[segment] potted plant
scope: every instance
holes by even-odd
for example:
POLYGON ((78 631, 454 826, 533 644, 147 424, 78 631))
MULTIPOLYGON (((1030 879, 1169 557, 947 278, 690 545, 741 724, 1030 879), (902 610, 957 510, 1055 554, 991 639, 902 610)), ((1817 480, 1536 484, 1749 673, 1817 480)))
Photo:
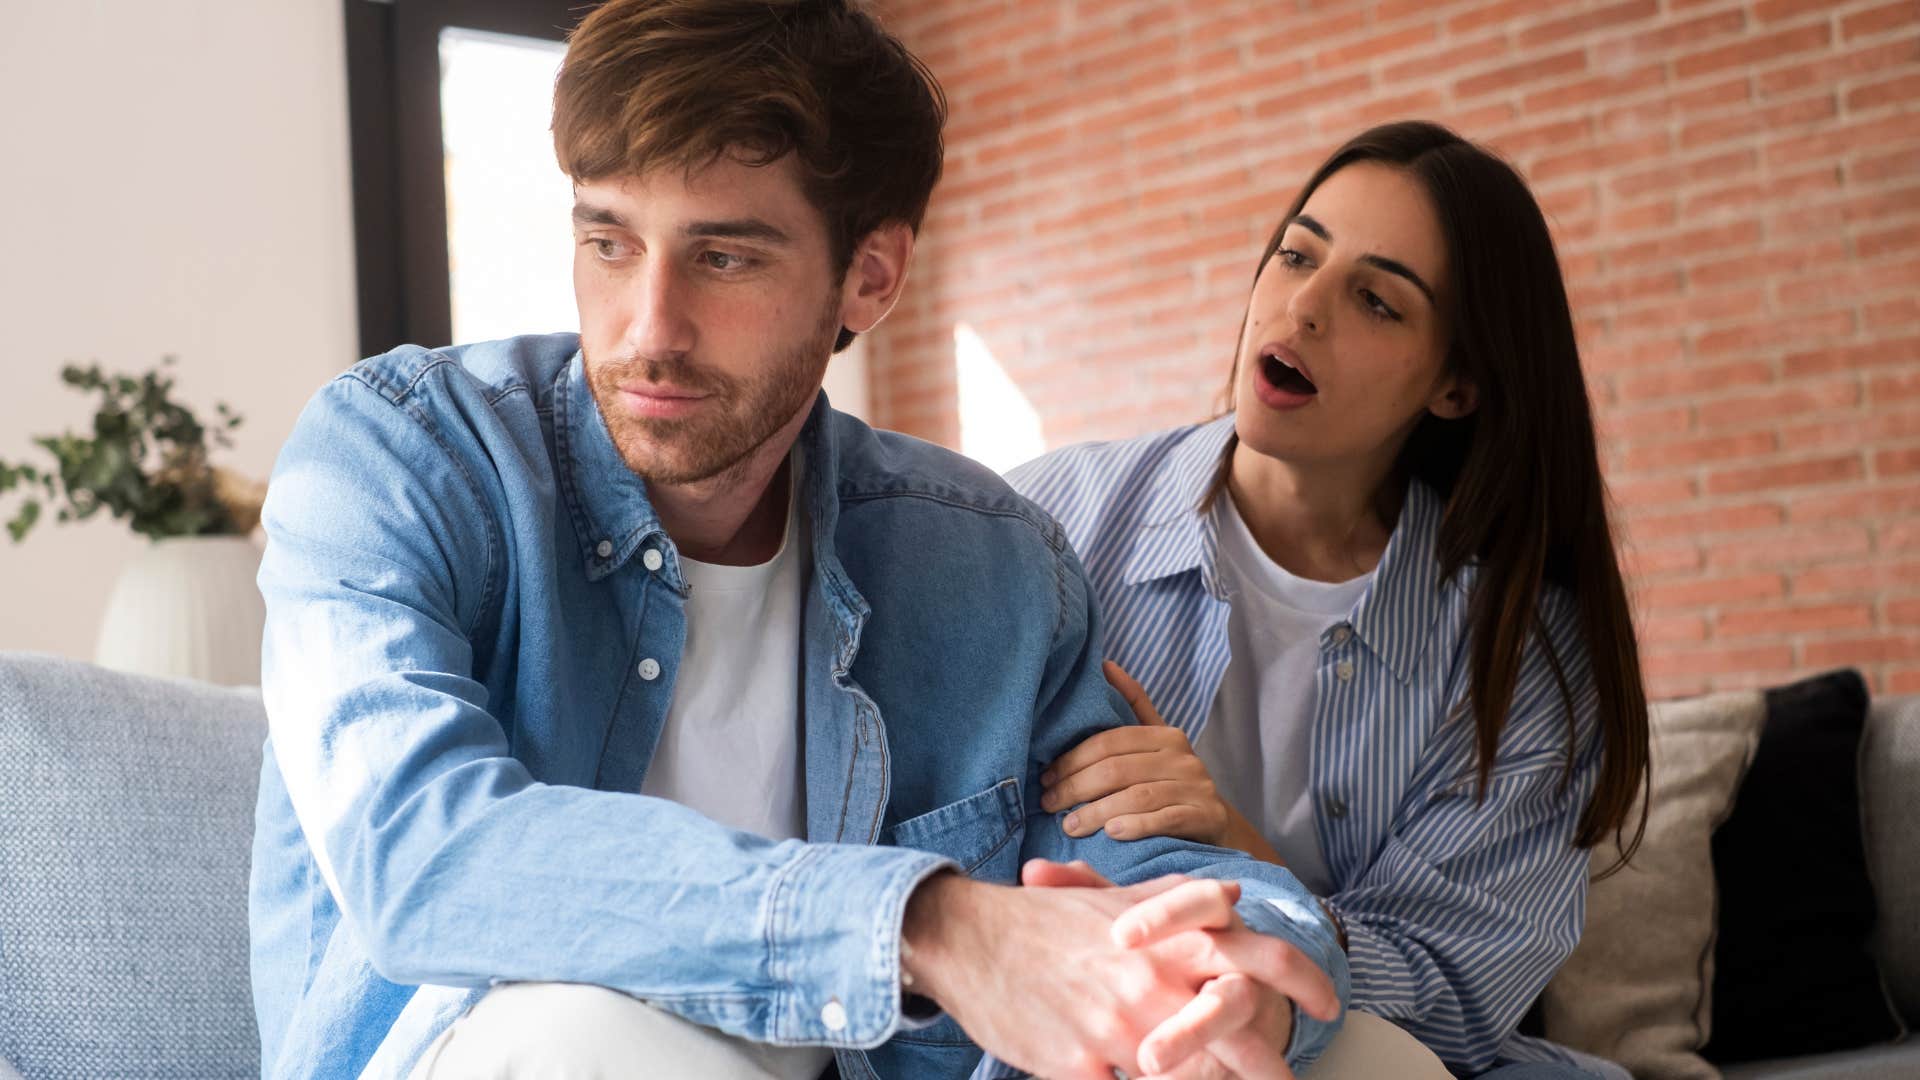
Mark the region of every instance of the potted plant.
POLYGON ((228 433, 243 422, 224 402, 216 406, 217 420, 209 426, 171 396, 174 380, 163 370, 176 362, 167 356, 159 368, 139 375, 104 374, 98 366, 64 366, 60 378, 74 390, 99 396, 90 436, 70 432, 35 437, 32 442, 52 457, 51 465, 0 462, 0 496, 11 495, 18 503, 6 526, 14 543, 23 542, 52 506, 57 523, 83 521, 105 512, 152 541, 120 575, 107 604, 94 659, 107 667, 232 684, 256 683, 263 606, 254 581, 260 552, 248 537, 258 523, 265 487, 210 463, 211 448, 232 446, 228 433))

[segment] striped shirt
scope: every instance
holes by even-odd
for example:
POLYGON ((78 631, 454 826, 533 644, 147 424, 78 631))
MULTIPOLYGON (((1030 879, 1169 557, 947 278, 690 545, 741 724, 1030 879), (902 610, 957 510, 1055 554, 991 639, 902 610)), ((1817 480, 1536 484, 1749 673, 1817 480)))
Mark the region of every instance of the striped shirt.
MULTIPOLYGON (((1574 692, 1577 763, 1569 783, 1566 708, 1543 650, 1530 646, 1510 708, 1484 802, 1477 801, 1474 725, 1454 716, 1470 689, 1468 606, 1472 568, 1444 581, 1434 552, 1444 505, 1437 492, 1413 481, 1372 583, 1347 618, 1321 636, 1308 777, 1318 834, 1335 886, 1327 900, 1349 930, 1353 1006, 1401 1024, 1449 1065, 1471 1074, 1505 1061, 1569 1060, 1559 1047, 1513 1034, 1524 1013, 1576 943, 1583 925, 1589 856, 1572 845, 1578 820, 1595 784, 1600 742, 1589 656, 1577 633, 1569 595, 1551 588, 1543 601, 1543 617, 1574 692)), ((1085 565, 1104 621, 1105 653, 1140 681, 1168 723, 1197 739, 1228 664, 1228 601, 1217 575, 1214 517, 1196 510, 1234 430, 1229 418, 1124 441, 1068 447, 1012 471, 1008 480, 1060 520, 1085 565)))

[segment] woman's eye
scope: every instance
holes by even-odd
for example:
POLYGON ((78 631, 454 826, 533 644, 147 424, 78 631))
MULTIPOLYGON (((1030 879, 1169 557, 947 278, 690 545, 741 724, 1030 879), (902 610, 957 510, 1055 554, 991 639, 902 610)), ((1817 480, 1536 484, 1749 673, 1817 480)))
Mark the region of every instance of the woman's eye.
POLYGON ((1282 248, 1277 254, 1286 267, 1298 269, 1307 265, 1307 260, 1301 253, 1295 250, 1282 248))
POLYGON ((1381 318, 1398 321, 1400 317, 1398 313, 1388 305, 1376 294, 1369 290, 1361 289, 1360 295, 1369 312, 1381 318))

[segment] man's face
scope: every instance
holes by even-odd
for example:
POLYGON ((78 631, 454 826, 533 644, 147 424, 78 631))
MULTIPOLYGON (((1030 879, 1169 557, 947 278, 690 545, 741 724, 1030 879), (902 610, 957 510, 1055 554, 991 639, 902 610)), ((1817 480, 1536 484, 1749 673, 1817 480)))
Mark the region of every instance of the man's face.
POLYGON ((686 484, 714 477, 741 463, 814 400, 842 322, 840 283, 832 272, 825 221, 802 193, 791 157, 758 168, 724 157, 691 174, 675 167, 576 185, 574 279, 585 367, 596 403, 624 460, 636 473, 655 483, 686 484))

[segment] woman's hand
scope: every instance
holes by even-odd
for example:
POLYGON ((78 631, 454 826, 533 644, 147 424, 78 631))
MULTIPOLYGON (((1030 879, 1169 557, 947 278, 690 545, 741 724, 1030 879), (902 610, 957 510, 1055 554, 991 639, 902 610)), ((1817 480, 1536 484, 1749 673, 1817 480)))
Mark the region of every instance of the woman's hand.
POLYGON ((1052 813, 1076 805, 1063 824, 1068 836, 1083 837, 1104 829, 1110 837, 1123 841, 1162 834, 1240 850, 1277 864, 1280 858, 1244 817, 1222 799, 1207 769, 1183 732, 1165 724, 1142 687, 1115 663, 1107 661, 1102 671, 1132 707, 1140 726, 1115 728, 1092 736, 1051 764, 1042 776, 1042 808, 1052 813))

